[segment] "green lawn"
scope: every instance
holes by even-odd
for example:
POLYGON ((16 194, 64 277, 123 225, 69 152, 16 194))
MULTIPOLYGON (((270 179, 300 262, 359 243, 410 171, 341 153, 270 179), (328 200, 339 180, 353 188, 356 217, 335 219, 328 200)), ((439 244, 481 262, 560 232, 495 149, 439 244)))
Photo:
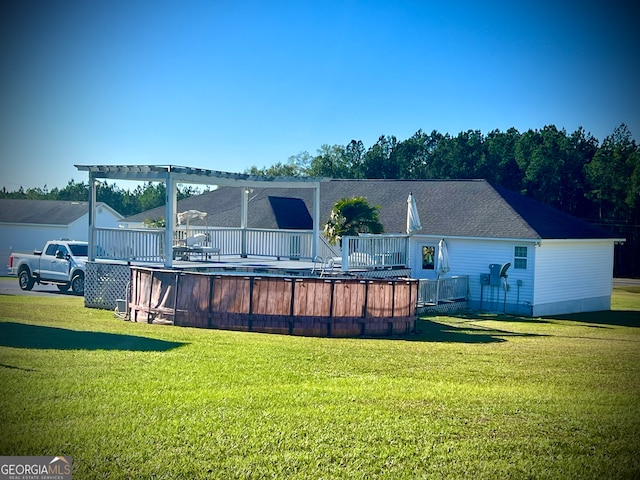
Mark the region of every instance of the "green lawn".
POLYGON ((109 312, 84 308, 81 297, 0 297, 0 455, 72 455, 75 478, 152 478, 156 479, 245 478, 639 478, 640 468, 640 289, 615 289, 614 311, 542 320, 488 316, 431 317, 418 322, 419 335, 381 340, 309 338, 135 324, 118 320, 109 312))

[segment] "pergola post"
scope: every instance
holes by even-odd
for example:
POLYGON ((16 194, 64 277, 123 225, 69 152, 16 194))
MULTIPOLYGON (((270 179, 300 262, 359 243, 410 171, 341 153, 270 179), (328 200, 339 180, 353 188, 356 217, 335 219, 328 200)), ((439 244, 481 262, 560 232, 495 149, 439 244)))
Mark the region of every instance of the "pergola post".
POLYGON ((88 210, 89 233, 88 240, 88 261, 95 262, 96 254, 96 235, 95 231, 96 223, 96 179, 91 171, 89 174, 89 187, 88 210))
POLYGON ((177 183, 170 171, 165 181, 166 198, 165 209, 165 227, 164 250, 164 266, 171 269, 173 265, 173 238, 175 227, 177 203, 177 183))

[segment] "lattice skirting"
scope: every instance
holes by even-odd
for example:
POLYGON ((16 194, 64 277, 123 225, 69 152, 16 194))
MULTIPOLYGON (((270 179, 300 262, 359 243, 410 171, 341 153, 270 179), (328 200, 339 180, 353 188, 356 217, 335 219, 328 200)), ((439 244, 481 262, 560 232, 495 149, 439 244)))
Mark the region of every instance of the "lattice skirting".
POLYGON ((411 269, 394 269, 390 270, 384 269, 379 270, 359 271, 353 275, 357 277, 370 278, 385 278, 389 277, 400 278, 400 277, 407 278, 411 277, 411 269))
POLYGON ((125 264, 108 264, 104 263, 88 262, 86 265, 86 272, 84 302, 86 307, 106 309, 112 310, 116 308, 116 299, 126 299, 127 290, 127 286, 130 281, 130 267, 125 264))
POLYGON ((411 278, 411 269, 407 268, 397 268, 392 270, 372 270, 368 272, 363 272, 363 277, 374 278, 397 277, 402 277, 411 278))
POLYGON ((434 314, 432 313, 444 314, 466 310, 468 309, 468 303, 465 299, 464 301, 459 301, 442 303, 437 305, 425 305, 417 307, 417 315, 426 314, 434 314))

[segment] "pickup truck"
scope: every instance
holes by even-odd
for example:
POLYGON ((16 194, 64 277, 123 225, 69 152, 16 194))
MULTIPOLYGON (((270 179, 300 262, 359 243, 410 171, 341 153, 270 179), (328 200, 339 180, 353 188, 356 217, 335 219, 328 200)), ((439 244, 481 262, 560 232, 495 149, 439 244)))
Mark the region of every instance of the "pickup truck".
POLYGON ((33 254, 12 253, 9 259, 9 274, 18 277, 19 285, 22 290, 31 290, 35 283, 42 284, 55 284, 61 292, 65 292, 71 288, 76 295, 84 295, 85 264, 87 259, 88 249, 87 242, 63 240, 54 240, 46 243, 42 251, 34 251, 33 254))

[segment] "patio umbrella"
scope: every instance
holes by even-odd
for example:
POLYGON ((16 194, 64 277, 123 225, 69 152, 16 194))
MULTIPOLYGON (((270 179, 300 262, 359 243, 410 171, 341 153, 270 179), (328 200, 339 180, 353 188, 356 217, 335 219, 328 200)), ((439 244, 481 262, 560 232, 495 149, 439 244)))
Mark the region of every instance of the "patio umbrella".
POLYGON ((207 212, 204 212, 191 209, 193 210, 188 210, 177 214, 178 225, 184 224, 186 220, 186 236, 189 237, 189 221, 196 219, 206 219, 207 215, 207 212))
POLYGON ((446 274, 450 270, 449 259, 446 243, 442 238, 439 243, 438 260, 438 266, 437 270, 438 276, 446 274))
POLYGON ((422 228, 415 199, 410 192, 407 202, 408 206, 407 213, 407 234, 411 234, 419 230, 422 228))

